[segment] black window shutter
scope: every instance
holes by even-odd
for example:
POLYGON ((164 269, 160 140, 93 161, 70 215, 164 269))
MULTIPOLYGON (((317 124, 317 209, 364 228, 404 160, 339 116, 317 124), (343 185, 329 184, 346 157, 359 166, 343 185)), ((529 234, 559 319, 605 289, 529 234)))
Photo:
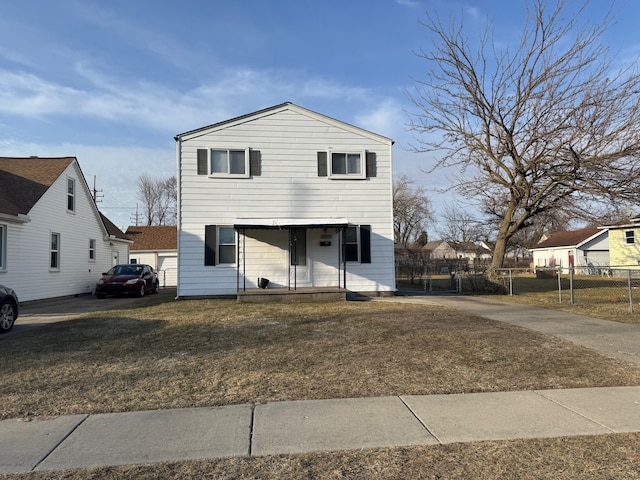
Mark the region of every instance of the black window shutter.
POLYGON ((261 152, 257 150, 250 150, 250 176, 261 176, 261 152))
POLYGON ((318 152, 317 157, 318 172, 318 176, 327 176, 327 152, 318 152))
POLYGON ((208 157, 206 149, 197 149, 197 175, 208 175, 208 157))
POLYGON ((361 263, 371 263, 371 225, 360 225, 360 249, 361 247, 360 257, 361 263))
POLYGON ((366 154, 366 177, 377 177, 377 160, 376 153, 367 151, 366 154))
POLYGON ((205 266, 215 266, 216 238, 216 225, 205 225, 205 243, 204 262, 205 266))

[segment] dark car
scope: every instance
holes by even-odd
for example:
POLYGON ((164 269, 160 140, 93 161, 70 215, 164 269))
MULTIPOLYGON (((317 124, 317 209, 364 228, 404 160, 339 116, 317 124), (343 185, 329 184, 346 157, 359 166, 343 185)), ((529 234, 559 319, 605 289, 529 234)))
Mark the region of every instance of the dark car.
POLYGON ((148 293, 158 293, 159 289, 159 282, 156 273, 151 266, 144 264, 124 264, 122 265, 116 265, 106 272, 102 274, 102 278, 97 282, 95 293, 97 297, 101 299, 108 295, 137 295, 141 297, 148 293))
POLYGON ((18 311, 19 301, 16 292, 10 288, 0 285, 0 334, 5 333, 11 330, 18 316, 18 311))

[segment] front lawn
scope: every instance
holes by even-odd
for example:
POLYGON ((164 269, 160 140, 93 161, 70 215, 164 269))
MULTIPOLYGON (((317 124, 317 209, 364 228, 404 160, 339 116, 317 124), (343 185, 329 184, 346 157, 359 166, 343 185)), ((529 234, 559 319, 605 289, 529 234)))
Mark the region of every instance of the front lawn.
POLYGON ((4 370, 0 382, 1 418, 157 409, 288 400, 420 394, 431 394, 627 385, 640 385, 640 367, 605 358, 590 350, 548 336, 504 324, 436 307, 382 302, 365 302, 249 305, 223 300, 172 301, 161 303, 142 308, 98 312, 29 332, 3 341, 0 356, 4 370))

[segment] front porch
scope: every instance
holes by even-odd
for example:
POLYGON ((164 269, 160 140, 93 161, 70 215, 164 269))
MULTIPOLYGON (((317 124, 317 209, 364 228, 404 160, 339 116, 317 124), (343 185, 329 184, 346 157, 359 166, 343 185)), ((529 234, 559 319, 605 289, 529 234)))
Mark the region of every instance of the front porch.
POLYGON ((237 301, 247 303, 264 303, 271 302, 290 303, 303 302, 324 301, 328 302, 339 301, 346 301, 347 295, 347 290, 342 287, 306 287, 294 289, 282 288, 262 289, 258 288, 254 289, 239 290, 237 293, 237 301))

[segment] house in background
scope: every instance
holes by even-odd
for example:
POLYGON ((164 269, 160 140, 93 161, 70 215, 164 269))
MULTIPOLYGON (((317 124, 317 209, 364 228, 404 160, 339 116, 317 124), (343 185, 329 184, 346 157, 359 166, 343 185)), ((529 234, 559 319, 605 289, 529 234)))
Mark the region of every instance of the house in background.
POLYGON ((482 245, 478 245, 472 242, 460 242, 439 240, 430 242, 423 246, 422 250, 427 254, 429 259, 433 261, 442 260, 455 260, 459 262, 463 261, 467 267, 472 267, 479 263, 485 263, 491 260, 492 251, 482 245))
POLYGON ((604 269, 608 269, 610 262, 610 241, 608 229, 592 227, 571 231, 559 232, 548 235, 531 250, 533 257, 533 268, 580 268, 580 274, 599 274, 604 269))
POLYGON ((130 242, 119 229, 98 212, 76 157, 50 158, 10 158, 2 157, 0 164, 0 283, 15 289, 22 301, 81 294, 92 293, 101 274, 115 264, 128 259, 130 242))
POLYGON ((236 294, 267 284, 269 289, 287 290, 333 288, 374 295, 391 295, 395 288, 392 193, 392 140, 287 102, 270 108, 177 135, 178 190, 178 296, 208 296, 236 294))
POLYGON ((177 226, 129 226, 126 231, 126 237, 133 241, 130 250, 130 262, 147 264, 153 267, 158 273, 160 285, 164 287, 177 285, 177 226))
POLYGON ((633 218, 614 225, 607 226, 609 233, 609 241, 610 261, 612 266, 625 268, 640 269, 640 218, 633 218))

